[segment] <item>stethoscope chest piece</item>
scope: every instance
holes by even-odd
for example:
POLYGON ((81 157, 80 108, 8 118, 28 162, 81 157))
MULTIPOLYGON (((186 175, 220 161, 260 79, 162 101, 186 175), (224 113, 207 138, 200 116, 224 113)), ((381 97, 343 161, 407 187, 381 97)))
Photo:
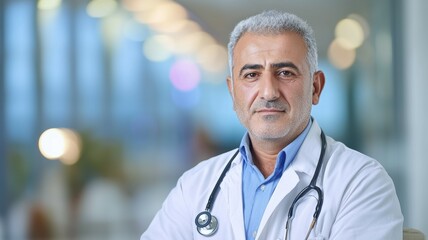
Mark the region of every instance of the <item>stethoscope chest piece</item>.
POLYGON ((211 215, 211 213, 207 211, 202 211, 204 212, 199 213, 196 218, 195 221, 197 228, 197 230, 201 235, 206 236, 210 236, 214 234, 217 231, 218 227, 218 221, 216 217, 211 215))

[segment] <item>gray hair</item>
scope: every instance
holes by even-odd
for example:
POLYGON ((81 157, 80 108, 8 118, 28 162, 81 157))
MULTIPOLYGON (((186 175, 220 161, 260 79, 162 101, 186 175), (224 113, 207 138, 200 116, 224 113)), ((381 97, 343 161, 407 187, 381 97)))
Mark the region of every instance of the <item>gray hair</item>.
POLYGON ((235 27, 231 34, 229 43, 228 44, 228 53, 230 74, 233 76, 233 52, 236 45, 240 38, 247 32, 259 34, 279 34, 287 32, 293 32, 299 34, 305 41, 307 48, 307 54, 306 58, 309 68, 311 77, 318 67, 318 61, 316 41, 313 35, 313 31, 307 22, 293 14, 285 12, 281 12, 274 10, 269 10, 241 21, 235 27))

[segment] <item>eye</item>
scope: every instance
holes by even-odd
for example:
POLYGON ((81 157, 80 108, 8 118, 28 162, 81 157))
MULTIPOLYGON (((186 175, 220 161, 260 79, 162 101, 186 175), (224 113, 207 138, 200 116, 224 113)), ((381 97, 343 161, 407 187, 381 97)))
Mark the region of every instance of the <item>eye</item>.
POLYGON ((257 77, 258 75, 258 74, 254 72, 251 72, 244 75, 245 80, 246 79, 253 79, 257 77))
POLYGON ((287 70, 281 70, 283 71, 279 71, 278 75, 281 77, 291 77, 296 75, 292 72, 287 70))

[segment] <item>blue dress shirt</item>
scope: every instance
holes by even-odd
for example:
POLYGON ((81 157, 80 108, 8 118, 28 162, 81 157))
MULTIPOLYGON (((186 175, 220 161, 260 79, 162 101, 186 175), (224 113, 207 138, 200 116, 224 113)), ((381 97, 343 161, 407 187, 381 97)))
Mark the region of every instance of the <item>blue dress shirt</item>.
POLYGON ((255 239, 260 222, 266 207, 283 173, 293 160, 309 131, 311 124, 311 120, 310 120, 304 131, 292 142, 278 153, 275 168, 273 173, 265 179, 261 172, 254 164, 250 149, 250 141, 248 133, 245 134, 240 145, 240 152, 243 158, 242 190, 243 198, 243 205, 244 221, 247 240, 255 239))

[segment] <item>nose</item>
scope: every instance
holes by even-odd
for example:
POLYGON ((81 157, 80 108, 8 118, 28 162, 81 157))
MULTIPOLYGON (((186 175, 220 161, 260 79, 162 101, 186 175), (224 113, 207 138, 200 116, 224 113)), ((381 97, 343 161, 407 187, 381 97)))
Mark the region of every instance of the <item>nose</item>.
POLYGON ((267 101, 271 101, 275 100, 280 97, 279 96, 279 84, 276 78, 270 74, 267 74, 261 78, 259 82, 260 86, 259 90, 259 94, 261 98, 267 101))

